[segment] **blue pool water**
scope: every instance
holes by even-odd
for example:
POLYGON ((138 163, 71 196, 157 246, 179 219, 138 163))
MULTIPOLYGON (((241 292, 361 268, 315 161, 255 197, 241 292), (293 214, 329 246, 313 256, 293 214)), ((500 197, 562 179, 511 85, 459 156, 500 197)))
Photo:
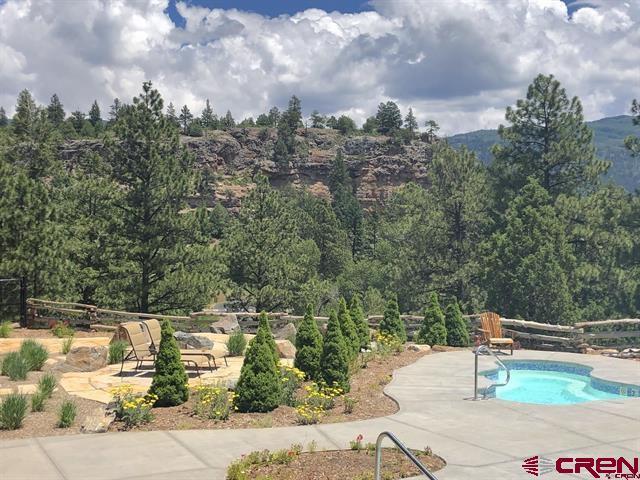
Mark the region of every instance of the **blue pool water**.
MULTIPOLYGON (((507 386, 495 388, 495 397, 504 400, 526 403, 556 405, 574 404, 600 400, 620 399, 630 396, 640 396, 640 386, 618 384, 593 378, 589 375, 591 368, 582 365, 556 362, 526 361, 505 361, 511 370, 511 377, 507 386)), ((485 376, 495 381, 504 382, 507 372, 494 370, 489 372, 485 372, 485 376)))

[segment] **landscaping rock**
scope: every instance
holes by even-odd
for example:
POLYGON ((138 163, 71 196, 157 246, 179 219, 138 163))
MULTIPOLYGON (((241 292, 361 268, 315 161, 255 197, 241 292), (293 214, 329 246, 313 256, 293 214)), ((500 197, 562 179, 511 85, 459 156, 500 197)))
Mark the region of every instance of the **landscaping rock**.
POLYGON ((407 348, 408 350, 412 351, 421 352, 419 351, 426 352, 430 352, 432 348, 431 347, 430 345, 422 344, 409 344, 407 348))
POLYGON ((284 339, 288 340, 295 337, 297 333, 297 329, 293 323, 289 323, 274 333, 274 338, 279 339, 284 339))
POLYGON ((296 350, 295 346, 288 340, 276 340, 276 345, 280 358, 291 359, 295 358, 296 350))
POLYGON ((80 428, 81 433, 102 433, 107 432, 110 425, 115 419, 115 412, 106 412, 103 407, 98 407, 90 414, 85 417, 80 428))
POLYGON ((65 367, 78 371, 86 372, 98 370, 107 366, 108 348, 104 346, 79 346, 77 347, 73 347, 66 356, 65 363, 65 367))
POLYGON ((436 352, 444 352, 451 351, 455 350, 455 347, 452 347, 444 345, 433 345, 430 349, 431 351, 436 352))
POLYGON ((221 319, 215 322, 210 325, 210 330, 212 333, 223 334, 230 334, 240 330, 240 326, 238 322, 237 318, 235 314, 229 314, 231 315, 226 315, 221 319))
POLYGON ((599 352, 603 355, 616 355, 618 354, 618 350, 616 349, 604 349, 599 352))
POLYGON ((183 348, 206 349, 208 350, 213 348, 213 341, 208 338, 180 331, 174 332, 174 336, 181 346, 183 348))

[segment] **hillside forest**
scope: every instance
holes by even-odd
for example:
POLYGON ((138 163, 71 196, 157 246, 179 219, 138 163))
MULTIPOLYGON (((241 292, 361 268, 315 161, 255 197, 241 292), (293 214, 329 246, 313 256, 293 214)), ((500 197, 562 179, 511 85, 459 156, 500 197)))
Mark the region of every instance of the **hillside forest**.
MULTIPOLYGON (((585 123, 580 100, 569 95, 552 75, 538 75, 514 106, 507 108, 487 165, 466 147, 455 148, 438 136, 438 125, 434 120, 419 121, 410 108, 404 115, 393 101, 382 103, 360 128, 349 116, 329 117, 315 111, 305 120, 300 99, 293 96, 287 105, 237 123, 230 112, 217 116, 208 99, 199 118, 186 105, 178 111, 148 81, 130 104, 116 99, 105 116, 95 101, 88 111, 65 112, 62 101, 55 93, 47 106, 38 105, 28 90, 20 92, 12 119, 0 108, 0 277, 26 277, 31 297, 79 302, 132 311, 179 314, 208 307, 222 293, 231 309, 304 312, 309 304, 321 315, 336 307, 340 298, 361 297, 366 313, 382 313, 387 299, 396 298, 402 312, 422 313, 434 291, 444 302, 457 298, 466 314, 489 309, 508 317, 560 324, 640 315, 640 191, 631 192, 605 179, 611 164, 598 156, 591 128, 585 123), (219 202, 187 202, 195 197, 206 197, 217 182, 215 175, 197 165, 183 139, 239 130, 256 131, 259 137, 272 138, 267 156, 275 171, 285 171, 307 160, 305 136, 314 131, 333 129, 340 138, 375 137, 393 150, 420 143, 430 155, 412 160, 426 171, 426 182, 407 182, 373 205, 362 205, 355 192, 352 164, 345 159, 339 142, 331 147, 331 161, 326 180, 330 195, 322 196, 299 186, 273 183, 270 174, 257 167, 250 180, 251 188, 237 209, 230 211, 219 202), (100 148, 88 150, 71 165, 62 154, 67 144, 82 139, 98 139, 100 148)), ((639 162, 640 142, 637 132, 619 143, 639 162)), ((640 104, 633 100, 629 122, 637 130, 640 126, 640 104)))

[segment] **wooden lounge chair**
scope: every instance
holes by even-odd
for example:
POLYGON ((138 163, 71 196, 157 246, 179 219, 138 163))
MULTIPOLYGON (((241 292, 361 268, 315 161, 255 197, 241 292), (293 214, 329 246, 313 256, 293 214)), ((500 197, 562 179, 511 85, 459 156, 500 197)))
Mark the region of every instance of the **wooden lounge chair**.
POLYGON ((127 322, 120 324, 120 326, 127 336, 131 349, 127 354, 123 356, 120 372, 120 376, 123 370, 124 362, 130 360, 136 360, 136 365, 135 370, 138 370, 145 361, 155 363, 155 354, 150 348, 146 335, 139 322, 127 322))
POLYGON ((483 333, 483 343, 487 345, 491 349, 494 345, 499 351, 502 346, 509 346, 511 355, 513 355, 514 343, 512 338, 503 337, 501 322, 499 315, 493 312, 485 312, 480 315, 481 325, 480 331, 483 333))
MULTIPOLYGON (((208 367, 211 372, 217 366, 215 357, 212 350, 198 349, 180 349, 181 358, 184 363, 195 366, 198 373, 201 367, 208 367), (213 360, 213 366, 210 364, 213 360)), ((143 328, 148 336, 151 351, 157 354, 159 348, 161 337, 161 327, 160 322, 156 319, 149 319, 141 322, 143 328)), ((226 356, 222 356, 227 366, 228 366, 226 356)))

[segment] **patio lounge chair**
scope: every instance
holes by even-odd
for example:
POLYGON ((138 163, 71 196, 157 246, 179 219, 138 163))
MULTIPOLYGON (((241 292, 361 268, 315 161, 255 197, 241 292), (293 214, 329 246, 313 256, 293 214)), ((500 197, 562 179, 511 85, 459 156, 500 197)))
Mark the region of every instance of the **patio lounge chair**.
POLYGON ((131 349, 127 354, 123 356, 120 372, 121 376, 123 370, 124 362, 130 360, 136 360, 136 365, 135 370, 139 369, 144 361, 155 363, 155 355, 153 351, 151 351, 146 335, 139 322, 127 322, 120 324, 120 326, 127 336, 131 349))
MULTIPOLYGON (((217 367, 216 360, 212 350, 198 349, 180 349, 181 358, 184 363, 195 366, 199 376, 199 368, 207 366, 211 372, 217 367), (213 366, 210 364, 213 360, 213 366)), ((148 336, 148 340, 150 343, 150 350, 157 355, 159 348, 161 337, 161 327, 160 322, 156 319, 149 319, 141 322, 143 328, 148 336)), ((226 366, 228 366, 226 356, 223 356, 226 366)))
POLYGON ((511 355, 513 355, 514 343, 514 339, 503 337, 501 321, 499 315, 493 312, 485 312, 480 315, 481 325, 480 331, 483 333, 483 343, 487 345, 490 349, 494 345, 499 351, 501 346, 509 346, 511 355))

